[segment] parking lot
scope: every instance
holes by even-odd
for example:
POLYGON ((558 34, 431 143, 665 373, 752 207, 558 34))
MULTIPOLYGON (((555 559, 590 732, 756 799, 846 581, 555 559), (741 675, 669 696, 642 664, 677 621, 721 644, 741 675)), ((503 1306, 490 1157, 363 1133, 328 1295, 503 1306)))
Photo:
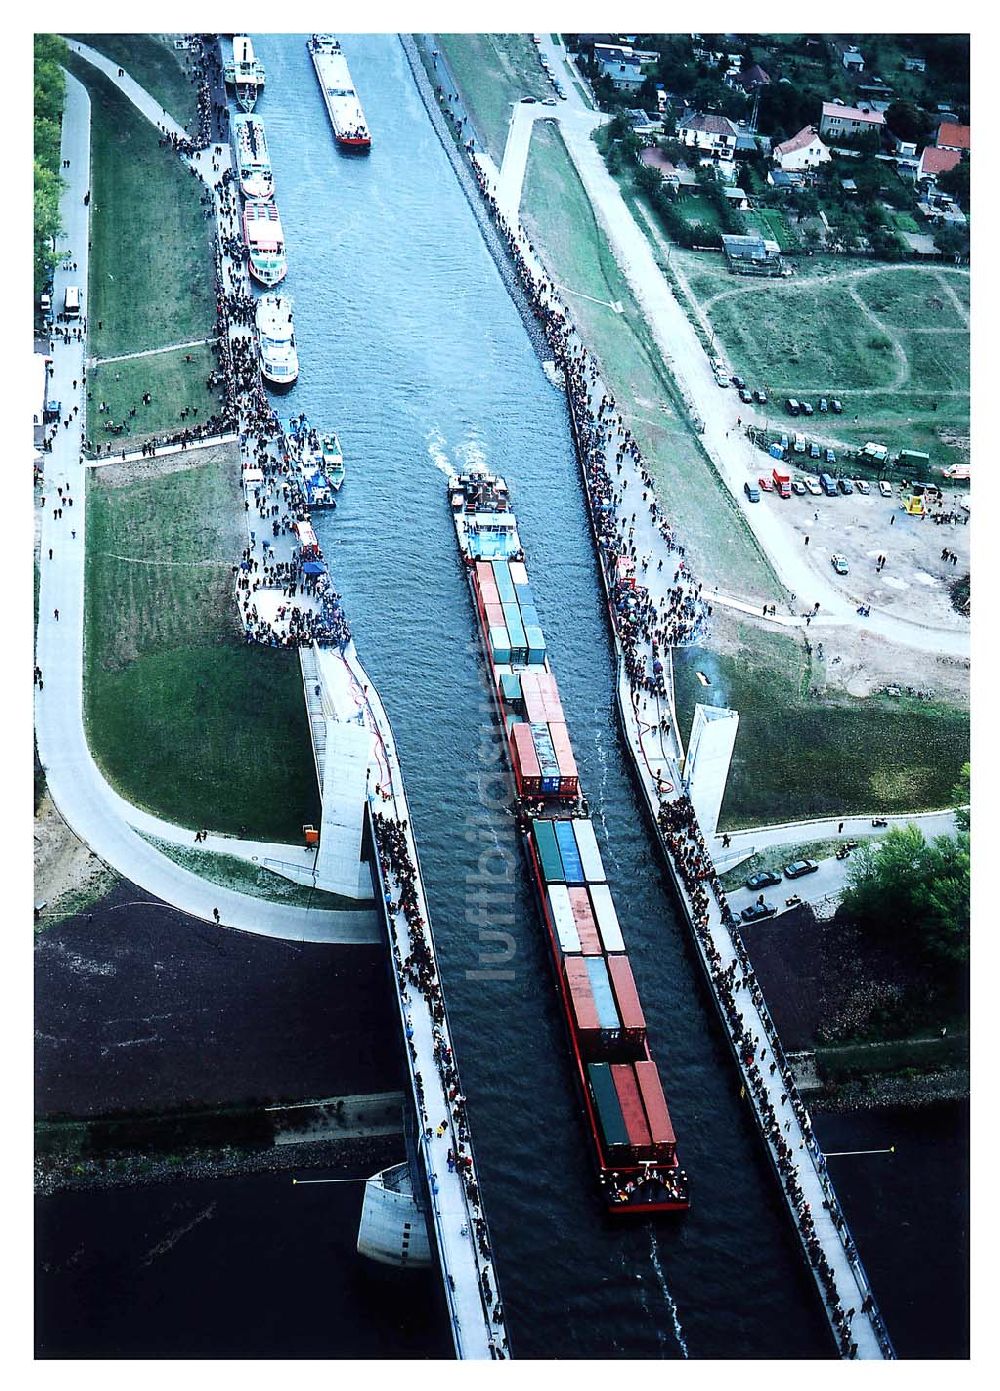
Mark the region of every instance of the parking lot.
MULTIPOLYGON (((931 505, 926 516, 908 516, 903 501, 910 493, 895 482, 891 498, 882 496, 875 481, 869 482, 870 492, 829 497, 808 492, 786 498, 760 488, 759 478, 769 478, 776 463, 787 470, 793 480, 817 479, 825 464, 803 455, 793 455, 785 466, 757 449, 748 470, 748 482, 760 490, 760 501, 749 505, 780 508, 796 543, 809 548, 811 562, 823 568, 826 576, 858 604, 886 609, 901 617, 935 626, 963 626, 968 622, 953 609, 948 586, 969 571, 970 528, 960 520, 968 516, 961 503, 967 501, 967 494, 946 492, 940 503, 931 505), (847 575, 838 575, 832 562, 836 554, 846 562, 847 575), (942 556, 943 550, 955 554, 955 562, 942 556), (935 520, 955 514, 956 521, 935 520), (887 557, 880 571, 879 556, 887 557)), ((830 469, 831 474, 849 474, 849 464, 830 469)))

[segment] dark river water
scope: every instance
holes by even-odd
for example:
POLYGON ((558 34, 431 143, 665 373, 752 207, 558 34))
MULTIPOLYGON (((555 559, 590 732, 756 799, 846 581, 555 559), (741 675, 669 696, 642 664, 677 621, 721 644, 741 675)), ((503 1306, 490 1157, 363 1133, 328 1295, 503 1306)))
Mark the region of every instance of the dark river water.
MULTIPOLYGON (((286 406, 340 432, 348 474, 336 515, 320 516, 316 527, 353 625, 359 653, 384 698, 400 748, 515 1356, 522 1357, 760 1358, 829 1356, 832 1346, 680 922, 666 892, 624 757, 613 708, 608 636, 563 398, 549 384, 486 248, 392 36, 349 37, 344 44, 375 138, 369 159, 338 155, 302 36, 263 36, 255 40, 268 75, 262 102, 291 267, 284 287, 294 300, 301 373, 286 406), (503 792, 492 778, 498 746, 445 491, 444 470, 479 459, 502 471, 511 485, 535 595, 687 1169, 692 1178, 693 1209, 682 1219, 618 1229, 602 1218, 541 927, 503 792), (510 980, 482 979, 482 926, 508 928, 515 944, 510 980), (507 865, 482 923, 481 878, 507 865)), ((281 1176, 93 1198, 94 1210, 135 1223, 148 1202, 184 1204, 177 1226, 214 1201, 220 1205, 150 1267, 172 1281, 190 1281, 216 1300, 211 1331, 186 1322, 190 1347, 173 1346, 174 1355, 267 1355, 268 1327, 309 1325, 300 1352, 309 1356, 365 1355, 370 1349, 364 1306, 381 1329, 383 1355, 433 1354, 443 1341, 426 1329, 422 1341, 385 1314, 385 1283, 358 1271, 352 1251, 359 1195, 347 1186, 310 1189, 310 1216, 288 1201, 281 1176), (269 1313, 244 1293, 265 1288, 269 1313)), ((77 1195, 62 1208, 67 1232, 90 1200, 77 1195)), ((153 1294, 135 1313, 138 1330, 157 1319, 153 1294)), ((138 1354, 139 1331, 116 1348, 138 1354)), ((90 1351, 102 1350, 97 1323, 90 1351)))

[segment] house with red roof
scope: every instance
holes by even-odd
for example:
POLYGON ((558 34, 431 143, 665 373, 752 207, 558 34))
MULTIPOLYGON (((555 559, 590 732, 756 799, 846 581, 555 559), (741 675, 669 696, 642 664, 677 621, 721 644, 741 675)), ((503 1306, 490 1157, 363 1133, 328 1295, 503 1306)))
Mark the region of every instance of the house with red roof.
POLYGON ((927 146, 922 152, 917 171, 918 180, 936 181, 937 177, 955 168, 961 161, 962 155, 960 151, 952 149, 927 146))
POLYGON ((831 155, 814 126, 807 126, 788 140, 775 146, 772 153, 774 161, 787 173, 799 172, 814 168, 823 163, 830 161, 831 155))
POLYGON ((937 149, 965 152, 970 152, 970 126, 949 122, 943 122, 938 128, 936 140, 937 149))

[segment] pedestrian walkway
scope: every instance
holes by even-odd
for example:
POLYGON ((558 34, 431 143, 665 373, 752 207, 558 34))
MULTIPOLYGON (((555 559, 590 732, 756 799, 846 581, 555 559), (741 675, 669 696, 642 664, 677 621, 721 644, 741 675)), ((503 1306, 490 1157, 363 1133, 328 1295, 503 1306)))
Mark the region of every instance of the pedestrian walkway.
POLYGON ((889 815, 874 813, 870 815, 830 817, 776 824, 716 834, 711 841, 713 858, 720 869, 730 869, 752 854, 777 846, 806 844, 812 841, 832 840, 842 835, 844 839, 877 838, 885 835, 890 828, 916 825, 928 839, 940 835, 954 835, 956 830, 956 813, 952 810, 932 812, 919 812, 889 815), (885 822, 883 826, 873 825, 874 820, 885 822))
POLYGON ((194 340, 110 357, 88 359, 88 366, 106 366, 115 363, 154 356, 202 346, 209 346, 217 340, 213 337, 194 340))

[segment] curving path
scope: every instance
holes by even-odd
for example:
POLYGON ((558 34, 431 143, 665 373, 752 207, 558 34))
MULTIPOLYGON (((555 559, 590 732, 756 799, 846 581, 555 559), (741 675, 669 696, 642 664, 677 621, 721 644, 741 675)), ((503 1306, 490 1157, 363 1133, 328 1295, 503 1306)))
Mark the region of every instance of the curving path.
MULTIPOLYGON (((290 940, 367 944, 381 942, 380 924, 374 912, 313 910, 271 903, 207 883, 142 840, 135 827, 176 843, 191 843, 191 833, 133 808, 110 787, 91 756, 86 737, 83 701, 83 664, 86 516, 86 466, 81 452, 85 406, 84 369, 85 342, 54 340, 49 394, 63 403, 63 420, 45 463, 36 662, 43 672, 44 690, 36 691, 35 724, 39 756, 54 801, 74 833, 116 871, 166 902, 204 920, 213 921, 216 908, 221 924, 257 934, 290 940), (74 499, 57 518, 58 487, 74 499)), ((58 309, 68 284, 80 286, 84 309, 88 302, 88 212, 82 200, 89 188, 90 102, 85 86, 67 72, 61 156, 70 161, 60 205, 63 228, 59 246, 74 258, 78 268, 70 273, 60 265, 54 274, 53 301, 58 309)), ((117 79, 117 68, 105 60, 98 63, 152 121, 160 121, 166 114, 128 78, 117 79)), ((239 853, 232 842, 218 838, 227 853, 239 853)), ((71 45, 90 61, 84 45, 71 45)))

